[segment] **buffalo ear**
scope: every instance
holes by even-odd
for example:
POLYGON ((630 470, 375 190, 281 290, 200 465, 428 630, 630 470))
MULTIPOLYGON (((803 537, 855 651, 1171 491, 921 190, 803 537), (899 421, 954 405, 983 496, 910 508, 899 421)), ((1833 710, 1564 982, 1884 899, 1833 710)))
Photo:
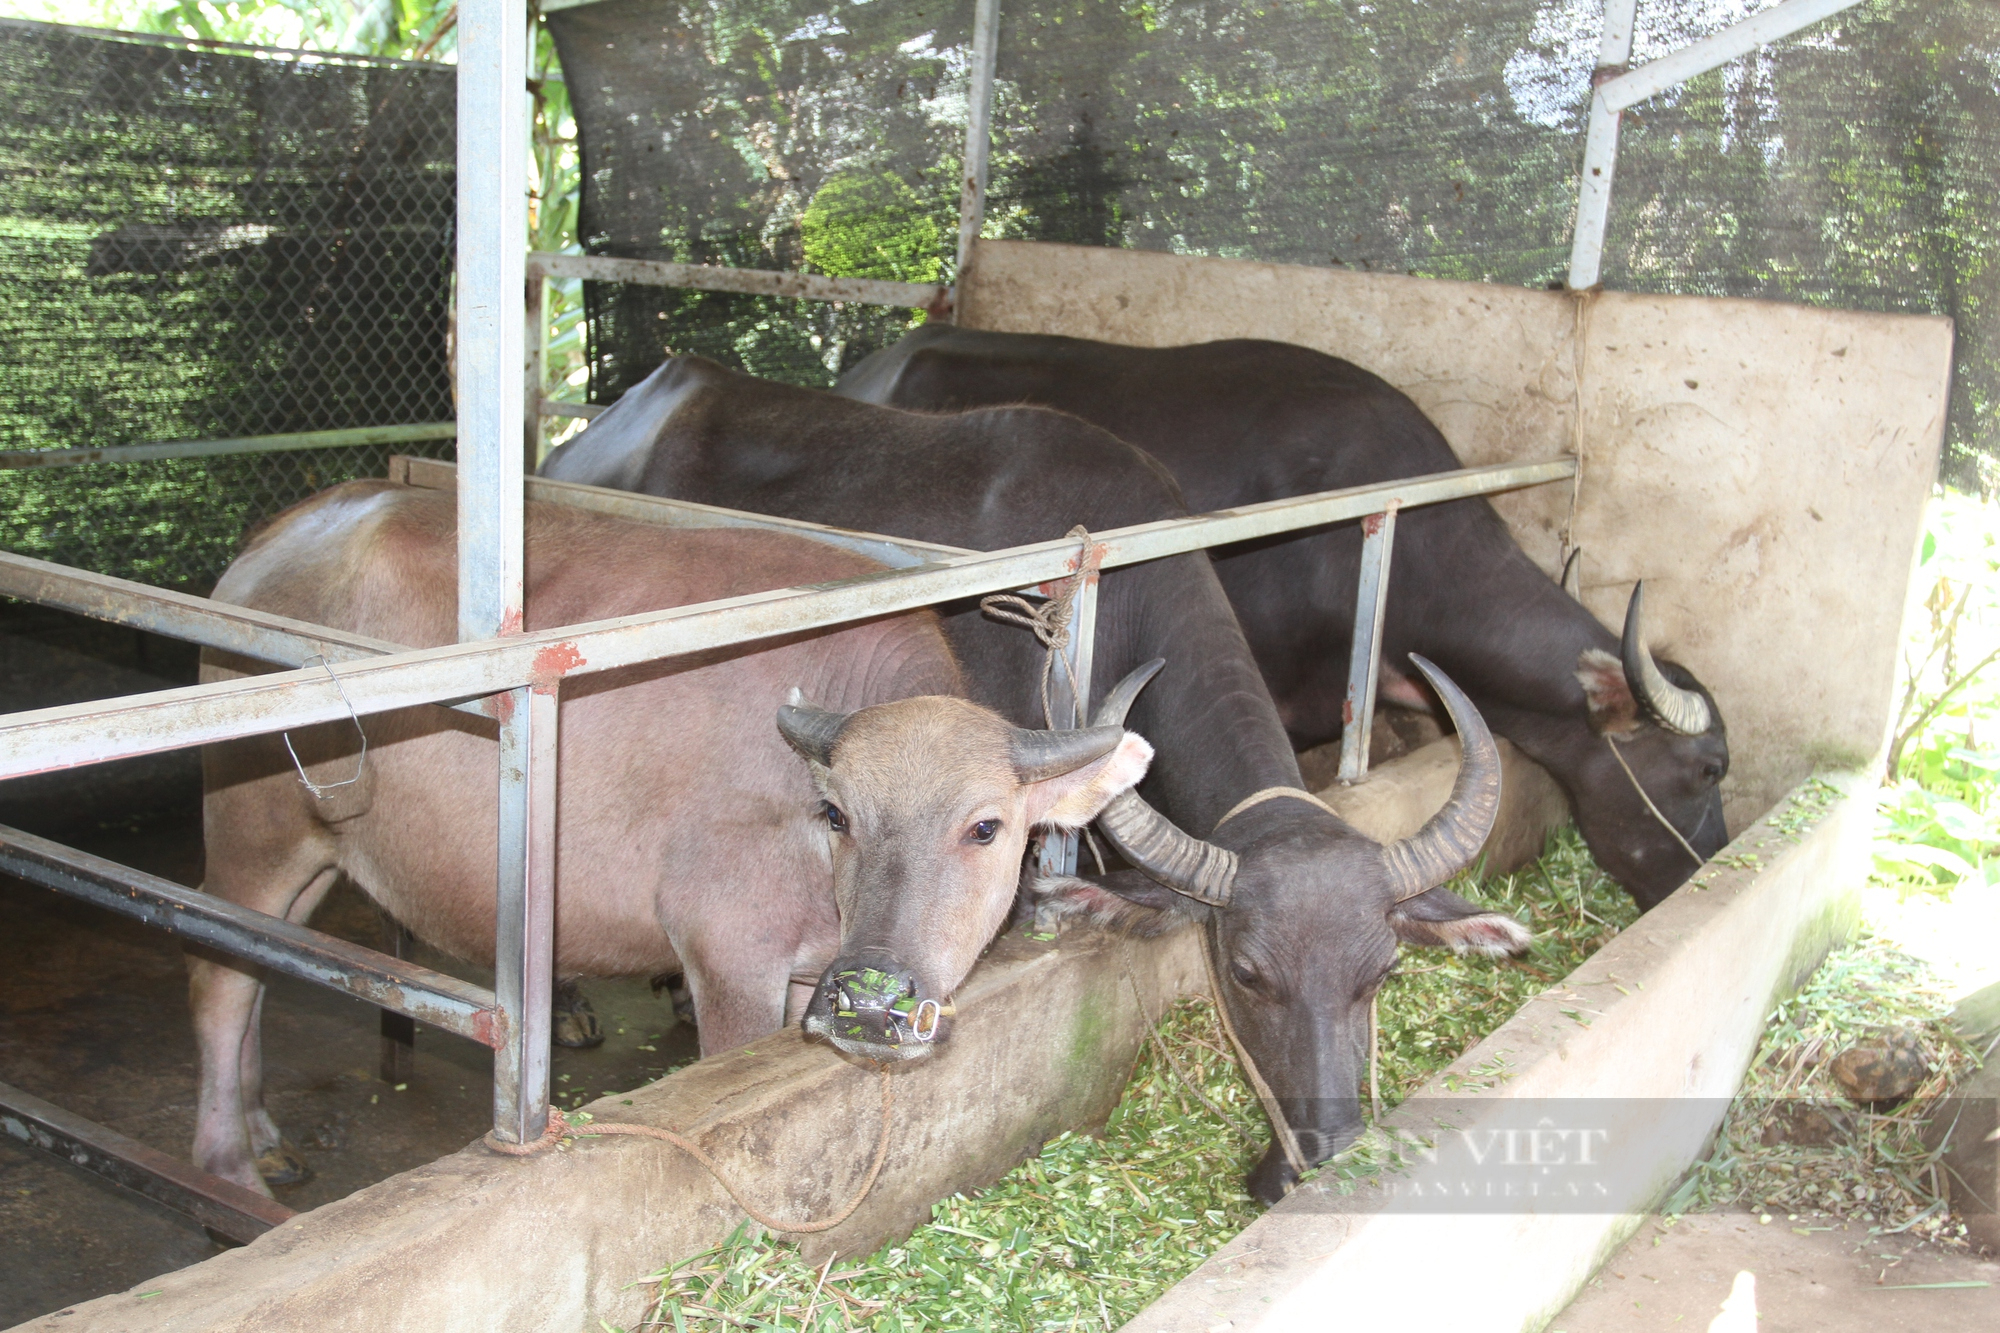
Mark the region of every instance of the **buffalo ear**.
POLYGON ((1450 948, 1454 953, 1499 957, 1521 953, 1532 942, 1532 932, 1509 916, 1480 908, 1444 888, 1435 888, 1397 905, 1389 911, 1388 923, 1402 942, 1417 946, 1450 948))
POLYGON ((1051 909, 1061 921, 1083 921, 1123 934, 1149 939, 1185 922, 1205 909, 1133 869, 1120 869, 1086 879, 1072 876, 1034 877, 1024 880, 1023 891, 1030 903, 1051 909))
POLYGON ((1641 720, 1640 708, 1632 693, 1622 662, 1617 656, 1599 649, 1589 649, 1580 655, 1576 675, 1585 692, 1590 728, 1597 734, 1627 738, 1636 731, 1641 720))
POLYGON ((1074 831, 1090 823, 1113 799, 1136 785, 1146 772, 1154 753, 1150 744, 1136 733, 1126 732, 1106 755, 1067 772, 1027 784, 1026 819, 1030 826, 1049 826, 1074 831))

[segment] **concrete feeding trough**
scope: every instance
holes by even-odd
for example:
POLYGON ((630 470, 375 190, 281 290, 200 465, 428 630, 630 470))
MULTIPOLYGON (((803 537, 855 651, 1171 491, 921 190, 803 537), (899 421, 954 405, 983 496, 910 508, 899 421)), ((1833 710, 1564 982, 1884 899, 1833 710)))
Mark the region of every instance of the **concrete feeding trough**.
MULTIPOLYGON (((1731 826, 1746 830, 1702 876, 1464 1056, 1427 1093, 1390 1116, 1392 1126, 1435 1141, 1546 1099, 1617 1099, 1634 1143, 1622 1212, 1426 1212, 1373 1187, 1301 1189, 1132 1322, 1138 1331, 1319 1325, 1327 1308, 1445 1326, 1533 1328, 1555 1311, 1704 1146, 1739 1079, 1773 997, 1801 979, 1851 923, 1874 771, 1886 728, 1908 579, 1942 434, 1952 335, 1946 320, 1827 311, 1748 301, 1547 292, 1134 252, 982 241, 958 299, 968 325, 1160 345, 1263 336, 1315 347, 1375 369, 1432 414, 1468 466, 1579 455, 1577 485, 1516 492, 1494 502, 1525 549, 1553 573, 1564 525, 1584 549, 1583 600, 1616 625, 1634 579, 1645 577, 1653 628, 1712 688, 1730 728, 1734 765, 1723 790, 1731 826), (1454 1282, 1433 1280, 1443 1253, 1453 1255, 1454 1282)), ((722 1240, 742 1217, 708 1173, 672 1147, 604 1138, 520 1162, 474 1147, 299 1217, 241 1250, 23 1326, 40 1329, 589 1328, 631 1324, 648 1298, 632 1279, 722 1240)), ((1006 938, 964 987, 950 1047, 899 1074, 888 1169, 852 1220, 806 1244, 807 1255, 865 1251, 924 1220, 934 1199, 990 1182, 1059 1131, 1100 1125, 1116 1100, 1151 1015, 1201 982, 1191 936, 1122 944, 1082 931, 1047 946, 1006 938)), ((677 1128, 705 1145, 749 1198, 783 1217, 819 1216, 846 1199, 870 1164, 880 1123, 876 1076, 787 1031, 589 1109, 601 1117, 677 1128)), ((1338 799, 1383 836, 1443 801, 1450 742, 1399 761, 1338 799)), ((1549 817, 1546 782, 1518 763, 1511 847, 1533 846, 1549 817)))

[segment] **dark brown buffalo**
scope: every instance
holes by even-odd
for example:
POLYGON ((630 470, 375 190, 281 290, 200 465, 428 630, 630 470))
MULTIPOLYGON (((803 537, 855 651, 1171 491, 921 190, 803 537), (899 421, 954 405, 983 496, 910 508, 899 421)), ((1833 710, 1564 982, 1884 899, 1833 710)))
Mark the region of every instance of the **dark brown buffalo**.
MULTIPOLYGON (((1595 858, 1646 908, 1659 903, 1699 867, 1675 833, 1705 859, 1727 843, 1719 788, 1729 757, 1723 720, 1707 690, 1681 666, 1654 660, 1646 646, 1636 588, 1621 641, 1528 559, 1486 499, 1478 498, 1409 510, 1399 519, 1383 654, 1385 698, 1425 706, 1416 682, 1394 668, 1413 651, 1434 660, 1461 684, 1493 727, 1557 777, 1595 858), (1636 790, 1634 779, 1673 828, 1663 827, 1636 790), (1616 741, 1635 778, 1626 777, 1609 742, 1616 741)), ((1073 413, 1146 451, 1172 471, 1195 511, 1206 511, 1456 469, 1462 466, 1439 431, 1406 395, 1354 364, 1293 345, 1247 339, 1171 348, 1140 348, 1062 337, 986 332, 933 323, 858 364, 841 381, 837 392, 870 402, 939 413, 1025 401, 1073 413)), ((1361 546, 1357 522, 1216 550, 1216 567, 1295 746, 1303 750, 1336 738, 1341 730, 1361 546)))
MULTIPOLYGON (((1302 782, 1294 751, 1208 558, 1196 552, 1106 573, 1098 602, 1093 699, 1159 658, 1166 666, 1133 705, 1134 724, 1158 751, 1144 791, 1114 802, 1099 825, 1135 868, 1100 885, 1061 885, 1068 905, 1113 920, 1201 917, 1223 962, 1227 1002, 1309 1159, 1321 1162, 1358 1133, 1357 1078, 1366 1057, 1369 999, 1395 961, 1398 939, 1484 952, 1512 952, 1528 941, 1522 926, 1437 887, 1477 854, 1497 802, 1498 766, 1468 705, 1466 771, 1450 805, 1412 839, 1384 848, 1312 802, 1270 799, 1223 820, 1247 796, 1302 782)), ((1077 418, 1030 407, 923 416, 759 380, 696 357, 673 358, 547 460, 548 476, 986 550, 1061 537, 1076 523, 1098 531, 1187 513, 1172 477, 1141 452, 1077 418)), ((1040 722, 1043 649, 1031 635, 965 607, 946 608, 945 625, 973 696, 1023 726, 1040 722)), ((1275 1200, 1293 1174, 1275 1148, 1251 1178, 1258 1196, 1275 1200)))

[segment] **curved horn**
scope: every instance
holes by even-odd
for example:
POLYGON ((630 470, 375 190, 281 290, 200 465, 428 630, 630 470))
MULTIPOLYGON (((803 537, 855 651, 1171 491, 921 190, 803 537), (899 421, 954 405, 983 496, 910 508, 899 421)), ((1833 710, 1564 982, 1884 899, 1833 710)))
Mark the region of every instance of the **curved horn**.
POLYGON ((1624 675, 1633 697, 1663 729, 1685 736, 1701 735, 1709 729, 1713 720, 1709 703, 1700 693, 1677 686, 1662 673, 1645 644, 1643 630, 1643 580, 1635 584, 1624 623, 1621 653, 1624 675))
MULTIPOLYGON (((1187 834, 1129 789, 1113 800, 1100 815, 1096 824, 1116 849, 1131 865, 1164 886, 1210 906, 1225 907, 1230 900, 1238 862, 1237 854, 1187 834)), ((1154 658, 1129 673, 1100 704, 1093 718, 1094 725, 1120 727, 1136 696, 1164 665, 1164 659, 1154 658)))
POLYGON ((1099 816, 1096 824, 1110 843, 1129 863, 1155 881, 1183 895, 1212 906, 1228 907, 1238 866, 1237 854, 1187 834, 1129 789, 1114 799, 1099 816))
POLYGON ((1131 705, 1139 693, 1166 663, 1164 658, 1154 658, 1136 668, 1122 679, 1095 711, 1092 721, 1094 726, 1122 726, 1131 705))
POLYGON ((777 713, 777 725, 785 740, 803 757, 822 766, 830 766, 832 750, 850 715, 823 710, 804 702, 802 693, 795 688, 791 692, 788 703, 780 707, 777 713))
POLYGON ((1501 796, 1500 754, 1483 719, 1469 699, 1449 678, 1423 656, 1413 653, 1409 657, 1439 693, 1460 736, 1463 750, 1460 768, 1445 806, 1417 832, 1384 848, 1384 860, 1390 876, 1396 903, 1404 902, 1440 885, 1475 860, 1493 827, 1501 796))
POLYGON ((1582 547, 1574 547, 1564 562, 1559 581, 1560 587, 1574 599, 1580 601, 1580 558, 1582 554, 1582 547))
POLYGON ((1071 772, 1110 753, 1118 744, 1124 734, 1123 727, 1112 725, 1079 729, 1047 730, 1013 729, 1010 744, 1011 763, 1018 781, 1030 783, 1071 772))

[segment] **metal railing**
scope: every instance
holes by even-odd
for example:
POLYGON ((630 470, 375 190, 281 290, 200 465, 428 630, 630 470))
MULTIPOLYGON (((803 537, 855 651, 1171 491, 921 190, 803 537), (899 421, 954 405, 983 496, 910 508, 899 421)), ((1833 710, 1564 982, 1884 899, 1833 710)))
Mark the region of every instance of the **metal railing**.
MULTIPOLYGON (((462 0, 459 65, 458 466, 397 459, 392 474, 411 484, 455 488, 459 496, 459 643, 422 650, 0 553, 0 592, 246 655, 288 669, 165 691, 0 716, 0 780, 424 705, 457 707, 499 720, 495 980, 492 991, 26 834, 0 828, 0 869, 235 956, 368 999, 387 1012, 431 1023, 494 1049, 494 1128, 503 1140, 538 1138, 547 1118, 560 690, 568 678, 1010 590, 1048 591, 1086 561, 1103 570, 1359 518, 1366 527, 1342 775, 1362 775, 1396 513, 1403 509, 1559 481, 1575 475, 1574 459, 1470 469, 1297 497, 1093 534, 1088 550, 1065 538, 984 553, 529 477, 543 415, 541 280, 552 273, 904 305, 935 288, 572 256, 524 255, 524 14, 519 0, 462 0), (751 526, 800 535, 866 553, 890 568, 830 584, 780 589, 556 629, 523 632, 523 507, 526 497, 682 527, 751 526), (511 311, 525 289, 529 320, 517 324, 511 311)), ((175 1191, 218 1230, 247 1239, 284 1212, 234 1186, 174 1163, 175 1191)), ((80 1160, 105 1160, 107 1133, 0 1090, 0 1125, 80 1160)), ((1053 701, 1058 726, 1086 719, 1098 583, 1086 578, 1071 610, 1069 688, 1053 701)), ((987 123, 997 0, 979 0, 975 30, 973 130, 987 123)), ((961 251, 976 234, 985 191, 971 143, 961 216, 961 251)), ((1054 869, 1074 869, 1074 840, 1044 849, 1054 869)), ((121 1171, 148 1168, 112 1151, 121 1171)))
MULTIPOLYGON (((986 553, 539 478, 520 478, 524 496, 635 520, 685 527, 754 527, 802 536, 869 555, 891 568, 829 585, 780 589, 639 615, 420 650, 0 552, 0 593, 296 668, 259 676, 0 716, 0 779, 126 758, 425 704, 499 715, 520 757, 517 800, 501 814, 502 915, 493 991, 24 833, 0 828, 0 869, 215 949, 361 998, 495 1049, 495 1130, 518 1140, 538 1135, 547 1115, 558 696, 564 679, 1009 589, 1047 592, 1087 557, 1104 569, 1359 518, 1367 533, 1351 690, 1363 706, 1372 698, 1394 514, 1400 509, 1559 481, 1574 475, 1573 459, 1547 462, 1473 469, 1312 495, 1094 534, 1088 556, 1069 538, 986 553)), ((1071 666, 1079 688, 1059 694, 1057 725, 1085 719, 1097 582, 1090 579, 1072 606, 1071 666)), ((188 1167, 176 1165, 180 1191, 216 1229, 246 1238, 272 1225, 270 1209, 231 1212, 228 1182, 187 1195, 188 1167)), ((64 1155, 111 1160, 89 1135, 58 1135, 0 1088, 0 1120, 37 1126, 29 1141, 65 1143, 64 1155)), ((433 459, 397 458, 391 475, 412 485, 460 488, 461 469, 433 459)), ((1044 848, 1049 869, 1074 871, 1074 841, 1044 848)), ((140 1168, 123 1158, 113 1178, 140 1168)))

